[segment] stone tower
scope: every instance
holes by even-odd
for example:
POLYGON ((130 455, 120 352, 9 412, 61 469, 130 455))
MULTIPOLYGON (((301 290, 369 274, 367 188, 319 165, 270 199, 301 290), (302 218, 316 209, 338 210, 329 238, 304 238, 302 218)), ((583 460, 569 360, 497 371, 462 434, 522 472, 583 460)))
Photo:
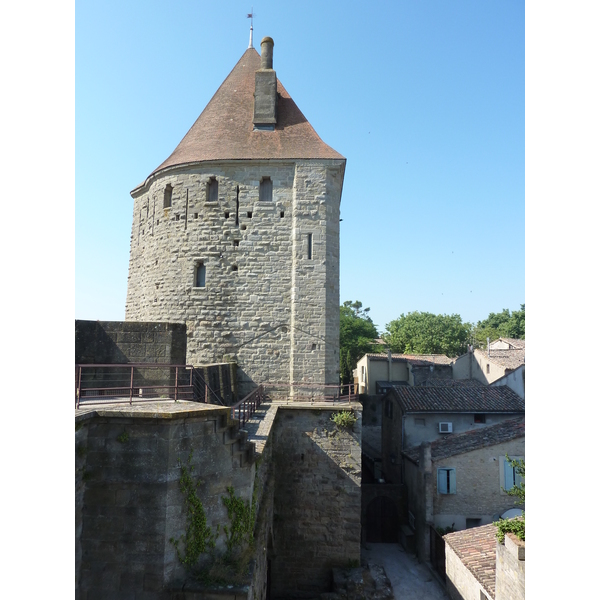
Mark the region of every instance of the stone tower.
POLYGON ((134 204, 125 320, 182 322, 187 324, 187 362, 194 365, 221 362, 232 356, 237 361, 239 392, 245 393, 259 383, 280 383, 285 390, 301 384, 338 384, 339 378, 339 211, 346 159, 321 140, 277 78, 273 65, 273 40, 266 36, 261 43, 261 55, 249 47, 175 150, 148 178, 131 192, 134 204))

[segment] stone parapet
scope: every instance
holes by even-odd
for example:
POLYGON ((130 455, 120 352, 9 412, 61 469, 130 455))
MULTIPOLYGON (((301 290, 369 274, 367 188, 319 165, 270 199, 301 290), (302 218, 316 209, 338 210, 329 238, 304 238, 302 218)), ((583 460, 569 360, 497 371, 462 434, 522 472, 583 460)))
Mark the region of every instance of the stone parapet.
POLYGON ((497 542, 496 551, 496 600, 523 600, 525 596, 525 542, 520 540, 513 533, 506 533, 504 543, 497 542))

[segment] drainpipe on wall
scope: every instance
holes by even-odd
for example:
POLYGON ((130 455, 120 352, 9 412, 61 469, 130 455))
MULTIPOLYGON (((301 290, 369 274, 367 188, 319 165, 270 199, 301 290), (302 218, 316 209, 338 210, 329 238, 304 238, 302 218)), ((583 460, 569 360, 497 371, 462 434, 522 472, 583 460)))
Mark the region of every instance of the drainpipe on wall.
POLYGON ((388 382, 390 382, 392 381, 391 377, 392 371, 392 354, 390 349, 388 349, 388 382))

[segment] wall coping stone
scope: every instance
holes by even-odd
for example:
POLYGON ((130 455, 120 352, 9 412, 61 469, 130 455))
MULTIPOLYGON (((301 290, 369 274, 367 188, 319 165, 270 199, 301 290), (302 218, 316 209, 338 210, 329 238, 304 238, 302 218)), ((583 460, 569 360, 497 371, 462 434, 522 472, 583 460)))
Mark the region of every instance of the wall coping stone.
POLYGON ((525 560, 525 542, 512 533, 509 532, 505 534, 505 546, 507 551, 518 560, 523 561, 525 560))
POLYGON ((206 416, 214 414, 227 414, 230 408, 187 401, 159 401, 140 404, 116 404, 104 406, 87 407, 74 410, 76 423, 95 417, 105 417, 157 419, 178 419, 191 417, 206 416))

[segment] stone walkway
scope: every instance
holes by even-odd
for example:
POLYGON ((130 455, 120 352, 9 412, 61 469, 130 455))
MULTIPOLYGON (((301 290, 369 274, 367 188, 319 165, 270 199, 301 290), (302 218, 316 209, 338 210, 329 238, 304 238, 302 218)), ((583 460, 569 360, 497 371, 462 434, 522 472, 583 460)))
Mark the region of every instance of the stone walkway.
POLYGON ((261 405, 245 424, 243 428, 248 432, 248 441, 255 442, 256 454, 261 455, 269 435, 277 410, 277 403, 266 400, 261 405))
POLYGON ((419 562, 415 556, 408 553, 398 544, 369 543, 362 547, 362 557, 370 562, 382 565, 392 585, 395 600, 445 600, 449 598, 442 586, 433 576, 427 566, 419 562))

